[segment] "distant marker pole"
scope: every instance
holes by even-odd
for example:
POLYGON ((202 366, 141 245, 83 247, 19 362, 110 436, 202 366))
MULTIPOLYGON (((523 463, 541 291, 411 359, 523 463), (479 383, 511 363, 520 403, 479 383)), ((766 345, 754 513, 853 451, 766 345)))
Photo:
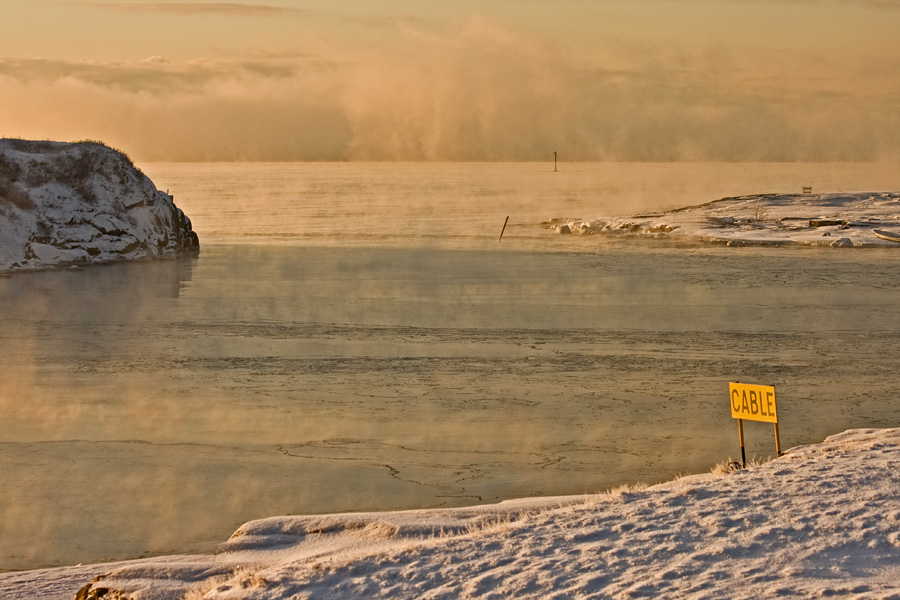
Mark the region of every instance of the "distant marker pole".
POLYGON ((557 165, 557 151, 554 151, 554 168, 553 172, 558 172, 557 165))
POLYGON ((501 230, 500 235, 498 239, 498 242, 502 240, 502 237, 509 219, 509 216, 507 216, 503 226, 501 230))

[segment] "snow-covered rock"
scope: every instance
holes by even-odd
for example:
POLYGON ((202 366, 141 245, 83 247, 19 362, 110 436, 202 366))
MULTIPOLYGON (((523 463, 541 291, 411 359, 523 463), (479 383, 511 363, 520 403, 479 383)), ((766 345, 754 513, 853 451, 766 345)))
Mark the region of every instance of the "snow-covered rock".
POLYGON ((198 250, 199 243, 190 221, 175 205, 171 196, 157 189, 150 179, 139 170, 126 155, 97 142, 72 143, 0 139, 0 271, 31 270, 65 265, 100 263, 120 260, 171 257, 198 250))
POLYGON ((726 244, 730 246, 763 245, 798 245, 844 247, 900 247, 898 243, 876 237, 875 230, 900 231, 900 192, 854 192, 821 194, 763 194, 725 198, 704 204, 664 212, 626 217, 599 217, 588 219, 556 218, 544 223, 544 227, 561 234, 628 236, 688 243, 704 242, 726 244))

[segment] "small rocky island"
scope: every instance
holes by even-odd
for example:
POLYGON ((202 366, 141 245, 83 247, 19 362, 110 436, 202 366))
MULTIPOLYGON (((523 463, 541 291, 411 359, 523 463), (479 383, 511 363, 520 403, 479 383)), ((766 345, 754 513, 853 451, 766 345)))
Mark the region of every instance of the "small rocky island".
POLYGON ((88 141, 73 143, 0 139, 0 273, 76 265, 84 265, 126 260, 175 257, 199 251, 199 242, 190 220, 174 203, 172 196, 157 189, 151 180, 137 168, 128 156, 99 142, 88 141))

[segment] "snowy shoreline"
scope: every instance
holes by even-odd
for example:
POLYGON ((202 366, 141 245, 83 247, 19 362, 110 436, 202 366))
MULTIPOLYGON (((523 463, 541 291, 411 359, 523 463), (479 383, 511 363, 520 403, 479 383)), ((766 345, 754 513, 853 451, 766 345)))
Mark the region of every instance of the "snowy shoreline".
POLYGON ((149 598, 260 599, 308 598, 605 597, 731 598, 841 596, 859 598, 900 598, 900 505, 895 494, 900 482, 900 429, 857 430, 831 436, 821 443, 792 448, 779 458, 739 471, 722 469, 649 487, 633 486, 595 495, 514 500, 490 506, 381 513, 278 517, 245 523, 214 555, 163 557, 117 563, 0 574, 0 593, 6 598, 72 598, 80 588, 80 598, 149 598))
POLYGON ((856 193, 802 194, 760 194, 720 199, 702 205, 686 207, 664 212, 626 217, 599 217, 587 219, 556 218, 544 223, 544 227, 561 234, 618 236, 627 235, 686 243, 710 243, 737 246, 747 245, 764 246, 800 245, 842 247, 900 247, 897 243, 879 238, 873 233, 880 228, 900 230, 900 192, 860 192, 856 193))

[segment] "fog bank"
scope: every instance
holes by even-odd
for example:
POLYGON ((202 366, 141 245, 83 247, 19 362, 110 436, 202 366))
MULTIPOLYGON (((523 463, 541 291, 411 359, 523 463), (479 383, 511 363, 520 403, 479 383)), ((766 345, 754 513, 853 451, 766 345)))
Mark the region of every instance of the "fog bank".
POLYGON ((369 35, 347 45, 325 37, 305 37, 293 49, 208 49, 203 58, 171 59, 157 55, 141 60, 94 60, 0 57, 0 79, 5 93, 0 102, 0 130, 13 137, 67 139, 102 139, 145 161, 262 160, 413 160, 450 161, 547 160, 555 149, 565 161, 662 161, 685 160, 756 161, 870 161, 900 156, 900 119, 895 92, 900 84, 900 56, 896 53, 848 54, 837 39, 831 51, 758 41, 754 47, 726 42, 707 31, 703 42, 692 44, 619 38, 598 22, 597 41, 588 47, 478 13, 437 26, 420 20, 398 19, 365 23, 369 35))

